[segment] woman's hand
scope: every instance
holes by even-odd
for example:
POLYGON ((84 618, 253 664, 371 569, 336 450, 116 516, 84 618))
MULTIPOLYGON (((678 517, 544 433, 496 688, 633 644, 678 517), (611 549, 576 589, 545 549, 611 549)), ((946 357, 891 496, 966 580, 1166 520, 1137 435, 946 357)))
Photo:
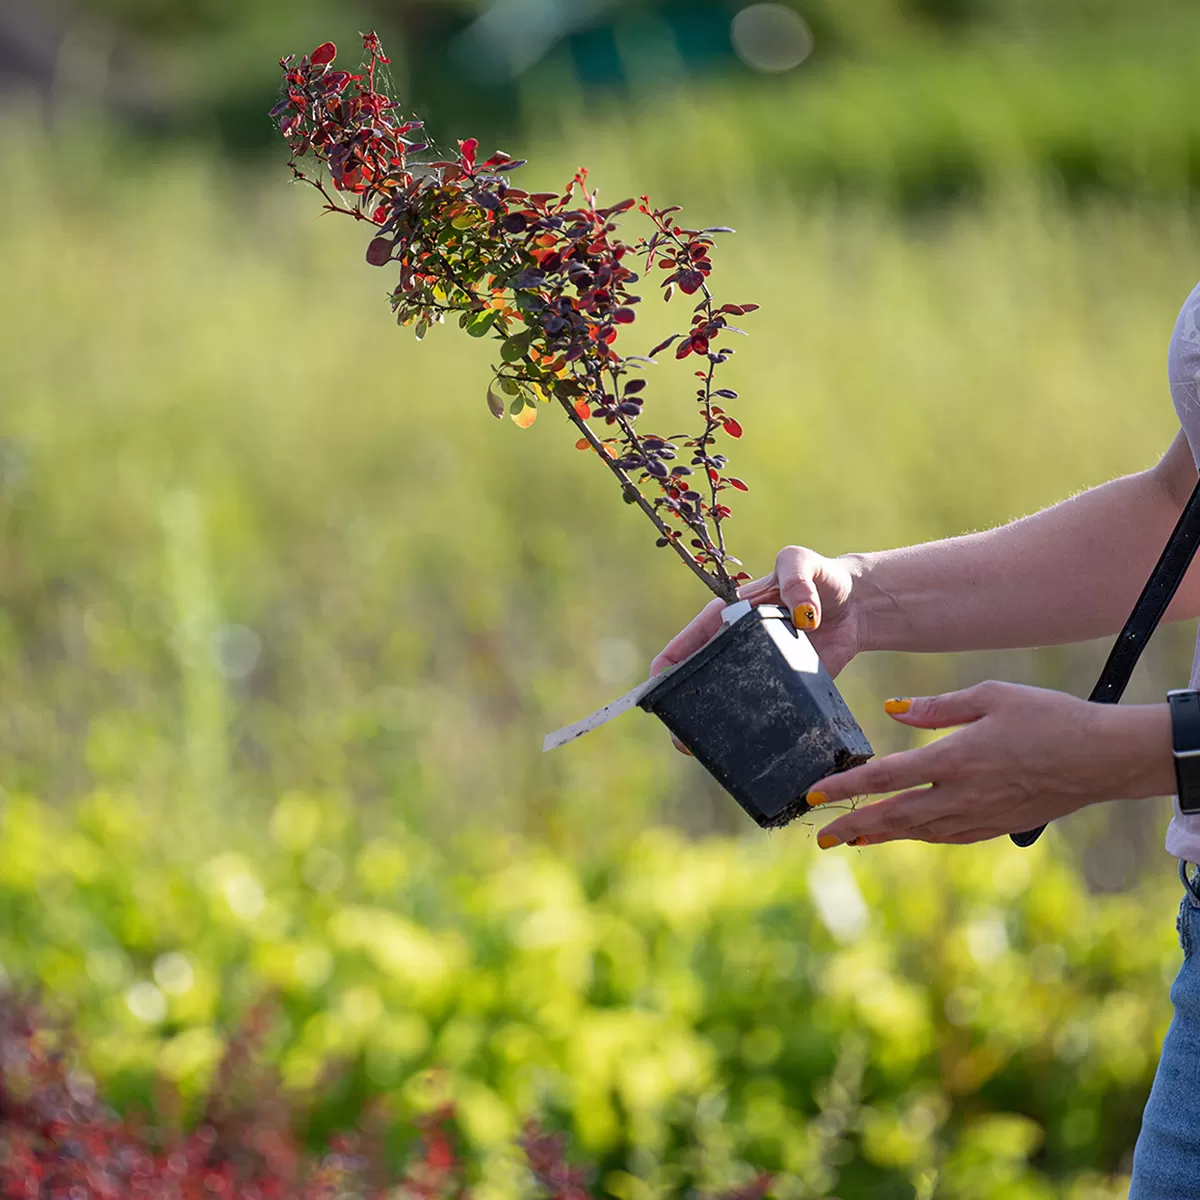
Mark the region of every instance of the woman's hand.
MULTIPOLYGON (((754 605, 780 604, 791 613, 796 627, 807 633, 818 655, 831 676, 836 676, 862 648, 860 624, 853 596, 856 569, 854 558, 828 558, 803 547, 789 546, 780 551, 772 574, 741 586, 738 596, 754 605)), ((700 649, 721 628, 721 614, 726 605, 718 599, 711 602, 652 662, 651 673, 656 674, 700 649)))
POLYGON ((823 850, 840 844, 871 845, 902 838, 941 843, 969 843, 1034 828, 1095 802, 1170 794, 1174 791, 1171 727, 1167 705, 1121 706, 1094 704, 1060 692, 999 682, 986 682, 966 690, 933 697, 888 701, 885 708, 897 721, 918 728, 964 727, 922 748, 890 755, 820 781, 809 794, 809 804, 845 802, 856 796, 899 793, 840 817, 822 831, 817 841, 823 850))

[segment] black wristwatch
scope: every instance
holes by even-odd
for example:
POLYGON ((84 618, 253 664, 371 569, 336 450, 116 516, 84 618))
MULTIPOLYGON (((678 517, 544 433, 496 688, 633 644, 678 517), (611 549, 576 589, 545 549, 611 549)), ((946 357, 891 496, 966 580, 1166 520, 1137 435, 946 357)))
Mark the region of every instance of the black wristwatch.
POLYGON ((1194 689, 1177 689, 1168 692, 1167 697, 1172 720, 1173 754, 1180 810, 1184 813, 1200 813, 1200 692, 1194 689))

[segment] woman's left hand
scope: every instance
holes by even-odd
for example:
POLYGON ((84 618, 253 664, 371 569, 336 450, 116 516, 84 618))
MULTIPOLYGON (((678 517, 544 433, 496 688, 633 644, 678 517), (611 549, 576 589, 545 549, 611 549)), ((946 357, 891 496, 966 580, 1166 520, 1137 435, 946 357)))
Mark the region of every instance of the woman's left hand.
POLYGON ((807 797, 811 805, 844 802, 861 795, 899 793, 841 816, 822 831, 818 841, 823 850, 839 844, 870 845, 898 839, 945 843, 969 843, 1034 828, 1095 802, 1170 794, 1175 790, 1168 705, 1124 706, 1094 704, 1060 692, 999 682, 986 682, 965 690, 932 697, 888 701, 885 707, 896 721, 918 728, 964 727, 923 747, 887 756, 817 782, 807 797))

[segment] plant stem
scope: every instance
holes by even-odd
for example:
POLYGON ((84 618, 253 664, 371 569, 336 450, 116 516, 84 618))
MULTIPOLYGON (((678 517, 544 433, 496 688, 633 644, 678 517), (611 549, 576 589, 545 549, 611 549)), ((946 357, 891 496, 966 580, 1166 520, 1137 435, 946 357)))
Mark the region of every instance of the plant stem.
MULTIPOLYGON (((721 578, 722 565, 716 552, 717 548, 713 541, 701 511, 693 521, 683 514, 678 514, 680 519, 693 533, 703 541, 706 550, 718 560, 717 578, 721 578)), ((628 442, 638 454, 645 456, 639 436, 633 426, 622 414, 617 413, 616 420, 628 442)), ((620 403, 619 384, 619 377, 613 367, 612 376, 615 403, 620 403)), ((659 486, 666 492, 666 481, 659 480, 659 486)))
POLYGON ((720 578, 704 569, 678 540, 671 536, 672 531, 629 478, 626 472, 610 458, 604 445, 566 398, 558 397, 560 404, 572 422, 622 484, 623 491, 636 497, 635 501, 679 556, 716 596, 731 604, 737 600, 737 590, 732 580, 720 578))

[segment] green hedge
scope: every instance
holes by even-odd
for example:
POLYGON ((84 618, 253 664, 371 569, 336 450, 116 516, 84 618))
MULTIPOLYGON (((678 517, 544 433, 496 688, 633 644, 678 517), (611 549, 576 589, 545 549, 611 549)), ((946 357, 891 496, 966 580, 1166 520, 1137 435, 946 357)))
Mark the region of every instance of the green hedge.
MULTIPOLYGON (((1102 197, 1161 202, 1192 201, 1200 194, 1200 116, 1193 101, 1200 51, 1200 22, 1181 19, 1172 24, 1101 33, 1033 37, 989 36, 956 43, 907 36, 891 47, 856 56, 817 59, 785 77, 725 83, 679 80, 661 94, 647 93, 639 106, 601 105, 602 123, 624 129, 635 145, 652 132, 655 162, 688 180, 709 175, 729 182, 752 179, 760 186, 796 196, 877 202, 907 213, 925 212, 1032 184, 1077 204, 1102 197)), ((534 77, 528 84, 528 118, 536 130, 571 107, 572 91, 555 75, 552 104, 534 77)), ((597 123, 595 98, 576 97, 581 116, 565 125, 569 141, 583 142, 597 123)))

